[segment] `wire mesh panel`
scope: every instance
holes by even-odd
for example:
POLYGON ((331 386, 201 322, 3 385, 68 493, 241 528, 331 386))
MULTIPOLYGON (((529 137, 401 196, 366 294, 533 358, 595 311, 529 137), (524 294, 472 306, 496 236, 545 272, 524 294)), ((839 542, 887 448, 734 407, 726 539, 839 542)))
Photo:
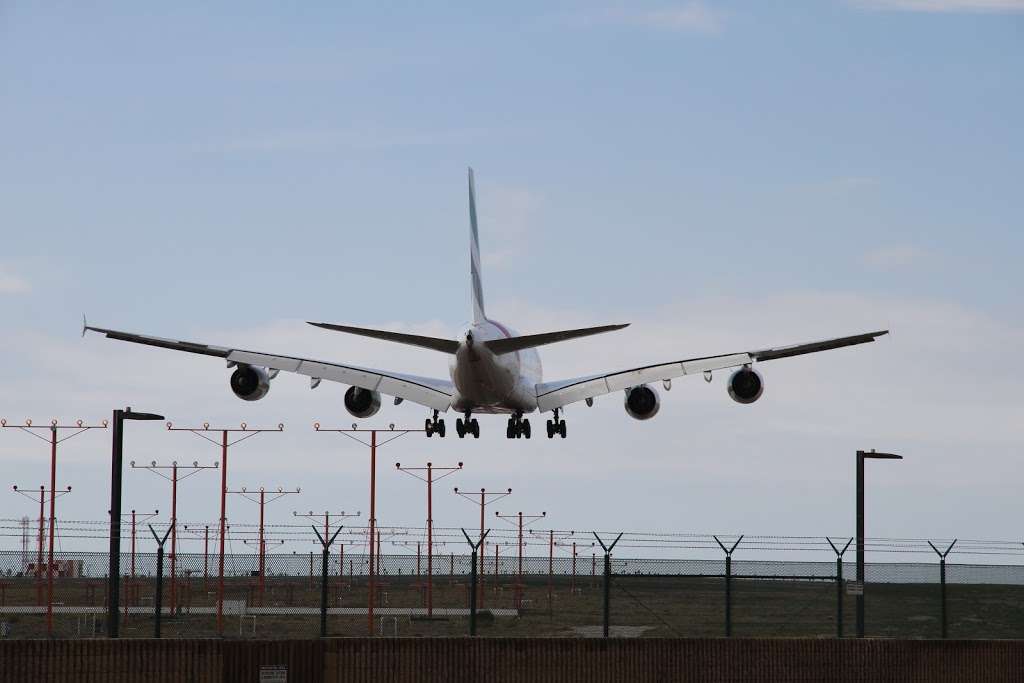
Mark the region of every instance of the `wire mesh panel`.
POLYGON ((946 563, 948 638, 988 639, 993 638, 1024 638, 1024 566, 989 566, 946 563))
MULTIPOLYGON (((836 562, 732 560, 727 592, 725 559, 639 559, 612 554, 609 623, 612 637, 722 637, 728 624, 735 637, 835 637, 841 610, 844 638, 856 635, 855 566, 845 562, 842 583, 836 582, 836 562)), ((373 621, 369 616, 371 558, 355 537, 333 546, 328 556, 326 580, 327 635, 448 636, 469 634, 471 556, 441 543, 429 556, 422 544, 395 545, 396 550, 374 558, 373 621)), ((600 637, 603 633, 605 599, 602 554, 569 546, 525 547, 521 563, 518 544, 499 537, 477 561, 477 635, 486 636, 600 637)), ((79 638, 105 635, 109 560, 107 553, 55 552, 49 575, 35 553, 0 551, 0 638, 45 638, 79 638)), ((266 552, 261 563, 257 550, 224 555, 222 631, 227 638, 302 638, 319 636, 323 578, 323 554, 318 550, 266 552)), ((864 588, 865 632, 868 637, 937 638, 942 636, 943 594, 938 561, 910 563, 868 563, 864 588)), ((947 563, 945 612, 949 638, 1024 638, 1024 566, 947 563)), ((180 552, 163 556, 161 637, 212 637, 218 635, 219 555, 203 552, 180 552)), ((122 638, 153 636, 157 598, 157 555, 151 552, 121 555, 120 616, 122 638)))
POLYGON ((871 637, 924 638, 939 638, 941 634, 939 614, 940 610, 939 591, 939 569, 937 563, 888 563, 872 564, 865 564, 864 602, 865 606, 865 635, 871 637))

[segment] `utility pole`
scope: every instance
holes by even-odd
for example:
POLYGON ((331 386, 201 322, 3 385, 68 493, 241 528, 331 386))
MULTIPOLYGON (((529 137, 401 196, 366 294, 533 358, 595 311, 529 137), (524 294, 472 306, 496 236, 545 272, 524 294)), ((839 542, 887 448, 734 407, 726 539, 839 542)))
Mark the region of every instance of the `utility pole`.
POLYGON ((115 409, 112 416, 113 422, 111 469, 110 535, 109 550, 107 635, 111 638, 117 638, 119 634, 120 567, 121 513, 123 469, 123 456, 124 424, 126 420, 152 421, 164 419, 162 415, 152 413, 134 412, 128 407, 124 409, 115 409))
MULTIPOLYGON (((38 556, 34 571, 37 585, 37 605, 42 606, 44 597, 43 583, 44 547, 46 535, 44 509, 47 498, 45 486, 40 485, 38 492, 32 490, 28 492, 14 484, 11 490, 39 504, 38 539, 38 556)), ((59 497, 71 492, 72 486, 67 486, 65 490, 56 492, 55 497, 59 497)))
MULTIPOLYGON (((172 617, 177 613, 176 561, 177 553, 177 493, 179 483, 206 469, 218 469, 220 463, 216 462, 212 465, 199 465, 198 461, 193 461, 192 465, 179 465, 177 461, 173 461, 171 465, 158 465, 156 461, 151 461, 150 465, 137 465, 133 459, 130 463, 131 468, 148 470, 171 482, 171 507, 169 532, 171 544, 170 551, 170 613, 172 617), (165 474, 165 470, 171 474, 165 474)), ((133 532, 133 548, 134 546, 134 530, 133 532)))
MULTIPOLYGON (((329 535, 330 523, 331 518, 341 519, 357 517, 361 516, 361 512, 351 513, 346 513, 344 510, 339 513, 330 513, 328 510, 321 514, 310 511, 306 513, 299 513, 293 510, 293 516, 307 518, 315 521, 322 516, 324 521, 324 539, 329 535)), ((343 579, 344 575, 344 542, 339 547, 339 570, 338 575, 339 579, 343 579)))
POLYGON ((858 588, 856 599, 856 616, 857 638, 863 638, 865 631, 865 606, 864 602, 865 576, 864 562, 865 556, 864 471, 864 459, 880 459, 901 460, 902 456, 894 454, 877 452, 873 449, 869 451, 857 451, 856 456, 856 573, 858 588))
POLYGON ((298 487, 293 490, 285 490, 279 486, 276 491, 271 493, 271 497, 267 500, 265 488, 261 486, 258 490, 258 498, 245 487, 234 491, 225 491, 229 494, 236 494, 259 505, 258 558, 258 583, 259 605, 263 604, 265 585, 266 546, 265 537, 265 504, 278 500, 286 495, 302 493, 298 487))
MULTIPOLYGON (((429 419, 425 425, 431 430, 423 429, 395 429, 393 422, 388 429, 359 428, 357 423, 352 423, 351 428, 322 428, 319 422, 313 423, 316 432, 337 433, 369 448, 370 456, 370 475, 369 479, 370 501, 368 528, 369 547, 368 580, 368 635, 374 636, 375 575, 377 570, 375 563, 374 545, 376 522, 376 453, 378 449, 410 433, 419 432, 434 433, 429 419), (361 434, 369 434, 369 441, 364 440, 361 434)), ((314 378, 314 387, 320 382, 314 378)))
POLYGON ((249 428, 244 421, 239 428, 211 428, 208 422, 204 422, 201 428, 187 428, 175 427, 168 421, 167 426, 168 431, 187 431, 217 446, 221 452, 220 469, 221 469, 218 582, 217 615, 217 626, 218 634, 223 635, 224 566, 225 558, 225 542, 227 527, 226 504, 228 461, 228 451, 230 447, 264 432, 282 432, 284 428, 283 423, 279 423, 276 428, 249 428), (219 441, 209 436, 210 433, 220 434, 219 441), (242 434, 234 439, 233 434, 242 434))
MULTIPOLYGON (((547 530, 548 540, 549 558, 548 567, 548 587, 547 596, 549 617, 553 612, 553 563, 554 551, 556 544, 560 547, 565 544, 559 542, 574 535, 574 531, 561 531, 547 530)), ((543 531, 530 529, 531 534, 536 533, 543 534, 543 531)))
POLYGON ((134 509, 129 513, 123 513, 121 516, 130 517, 131 521, 131 563, 130 576, 134 579, 136 572, 136 534, 137 522, 141 522, 145 523, 159 515, 159 510, 155 510, 151 513, 137 513, 134 509))
MULTIPOLYGON (((129 517, 131 521, 131 555, 131 563, 130 576, 132 580, 132 591, 136 590, 137 586, 135 581, 136 567, 136 527, 138 521, 147 522, 151 519, 159 514, 159 510, 156 510, 152 513, 141 513, 141 521, 137 515, 137 511, 133 509, 130 513, 122 513, 122 517, 129 517)), ((130 597, 125 600, 124 609, 124 615, 127 619, 129 606, 130 597)))
POLYGON ((516 608, 521 610, 522 606, 523 576, 523 561, 524 539, 523 535, 524 527, 534 523, 546 517, 546 511, 542 511, 539 515, 524 515, 521 511, 513 515, 503 515, 496 511, 495 514, 499 519, 515 524, 516 519, 518 523, 518 565, 515 600, 516 608))
MULTIPOLYGON (((463 469, 463 463, 459 462, 456 467, 434 467, 430 461, 425 467, 402 467, 401 463, 395 463, 396 469, 427 483, 427 517, 426 521, 427 541, 427 585, 426 598, 428 619, 433 618, 432 584, 433 532, 432 505, 432 489, 433 483, 463 469), (426 471, 425 477, 418 473, 426 471), (435 476, 435 472, 441 472, 440 476, 435 476)), ((416 556, 419 558, 419 548, 416 556)), ((417 563, 417 573, 419 573, 419 568, 417 563)))
MULTIPOLYGON (((204 544, 204 558, 203 581, 203 588, 204 592, 208 590, 208 573, 209 569, 208 565, 209 549, 209 525, 207 524, 202 526, 202 537, 204 544)), ((190 529, 188 525, 184 525, 184 530, 195 534, 197 541, 200 533, 198 526, 190 529)))
POLYGON ((485 510, 487 505, 511 494, 513 489, 509 488, 504 491, 488 491, 484 488, 480 489, 479 494, 475 493, 470 494, 465 492, 460 492, 459 488, 455 487, 454 492, 460 496, 479 506, 480 510, 480 526, 479 569, 480 578, 479 587, 480 594, 479 598, 480 606, 483 607, 484 587, 484 560, 485 552, 484 541, 485 531, 484 527, 485 523, 485 510), (474 498, 479 495, 479 502, 474 498))
POLYGON ((31 420, 26 420, 24 425, 8 424, 7 419, 0 419, 0 428, 9 428, 18 429, 49 444, 50 448, 49 544, 47 566, 47 631, 49 636, 53 636, 53 560, 55 525, 55 500, 57 496, 56 485, 57 446, 67 440, 93 429, 106 429, 109 423, 104 419, 100 425, 85 425, 81 419, 72 425, 62 425, 55 419, 48 425, 33 425, 31 420), (50 432, 48 437, 42 436, 39 431, 50 432), (59 436, 63 432, 71 432, 64 436, 59 436))

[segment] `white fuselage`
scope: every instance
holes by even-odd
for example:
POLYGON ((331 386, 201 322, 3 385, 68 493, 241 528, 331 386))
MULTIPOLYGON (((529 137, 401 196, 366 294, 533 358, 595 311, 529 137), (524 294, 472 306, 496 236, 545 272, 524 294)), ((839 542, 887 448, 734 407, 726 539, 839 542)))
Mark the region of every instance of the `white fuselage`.
POLYGON ((488 320, 466 326, 460 335, 460 348, 450 359, 449 372, 456 389, 451 408, 457 412, 490 413, 530 413, 537 409, 536 386, 542 380, 542 368, 539 355, 534 348, 497 355, 484 346, 481 342, 515 336, 515 332, 498 322, 488 320))

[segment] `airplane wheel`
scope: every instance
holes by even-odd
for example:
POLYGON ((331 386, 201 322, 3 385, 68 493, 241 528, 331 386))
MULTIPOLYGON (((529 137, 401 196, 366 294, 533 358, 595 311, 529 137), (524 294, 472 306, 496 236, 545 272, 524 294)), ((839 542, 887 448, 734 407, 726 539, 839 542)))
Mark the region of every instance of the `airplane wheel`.
POLYGON ((566 421, 560 422, 558 430, 561 438, 565 439, 567 434, 566 425, 566 421))
POLYGON ((446 434, 446 427, 443 419, 438 421, 436 427, 436 432, 438 433, 439 437, 444 438, 446 434))
POLYGON ((470 420, 471 426, 471 432, 475 438, 479 439, 480 433, 479 425, 478 420, 474 418, 470 420))
POLYGON ((554 428, 553 424, 551 420, 547 420, 546 425, 547 435, 549 439, 553 438, 554 434, 554 428))
POLYGON ((462 418, 457 418, 456 423, 456 431, 460 439, 465 437, 466 431, 462 418))
POLYGON ((506 435, 509 440, 515 438, 514 431, 514 427, 511 420, 507 426, 506 435))
POLYGON ((523 434, 526 439, 530 439, 531 435, 531 428, 530 423, 528 419, 524 419, 521 424, 521 430, 523 434))
POLYGON ((430 419, 426 419, 425 422, 425 433, 428 438, 432 437, 433 431, 433 426, 430 419))

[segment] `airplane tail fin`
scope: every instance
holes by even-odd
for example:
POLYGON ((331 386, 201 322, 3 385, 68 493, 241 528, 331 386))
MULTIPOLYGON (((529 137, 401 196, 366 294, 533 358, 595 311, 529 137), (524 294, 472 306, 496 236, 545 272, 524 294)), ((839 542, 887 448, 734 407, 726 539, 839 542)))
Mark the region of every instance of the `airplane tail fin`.
POLYGON ((481 274, 481 266, 474 182, 473 168, 469 167, 468 173, 469 210, 470 224, 470 263, 471 285, 471 300, 473 312, 473 323, 480 323, 486 320, 481 274))

